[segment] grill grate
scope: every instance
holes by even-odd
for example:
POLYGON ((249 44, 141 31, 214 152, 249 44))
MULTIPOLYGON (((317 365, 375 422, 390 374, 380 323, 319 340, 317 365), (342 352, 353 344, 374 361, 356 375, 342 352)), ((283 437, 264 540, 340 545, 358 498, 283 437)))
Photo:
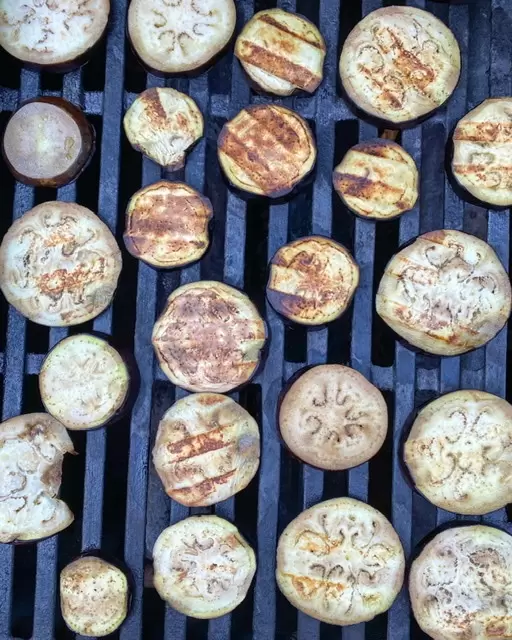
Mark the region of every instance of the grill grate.
MULTIPOLYGON (((506 266, 509 262, 509 214, 486 211, 459 201, 444 178, 444 143, 459 117, 486 97, 512 94, 512 7, 509 0, 469 0, 469 4, 451 5, 421 0, 409 0, 405 3, 429 9, 451 26, 462 48, 463 68, 460 84, 448 105, 420 127, 401 133, 401 141, 421 169, 420 205, 400 220, 379 225, 355 218, 347 212, 331 188, 331 169, 351 145, 379 134, 374 127, 356 119, 341 100, 337 64, 343 40, 361 16, 385 4, 405 4, 396 0, 278 0, 277 6, 304 14, 318 24, 328 44, 324 82, 315 96, 282 100, 309 120, 315 131, 320 154, 314 182, 288 203, 272 205, 242 200, 226 188, 216 161, 216 139, 222 125, 246 104, 270 101, 253 94, 230 52, 207 73, 192 79, 162 79, 143 73, 125 43, 126 0, 114 0, 107 44, 86 67, 62 77, 23 70, 1 55, 0 129, 18 102, 42 94, 61 95, 83 107, 98 130, 98 149, 92 164, 77 183, 57 190, 34 189, 14 182, 3 164, 0 168, 2 203, 1 232, 35 203, 51 199, 76 200, 96 211, 121 240, 124 209, 133 191, 161 178, 161 169, 132 150, 122 135, 121 117, 138 92, 147 87, 170 85, 193 96, 206 118, 205 137, 188 158, 185 170, 165 176, 184 180, 211 198, 216 216, 211 249, 202 262, 177 272, 157 272, 124 253, 124 267, 114 305, 97 320, 69 331, 97 330, 111 333, 134 351, 141 371, 140 395, 130 417, 105 430, 72 434, 79 456, 65 462, 62 493, 77 517, 73 525, 60 535, 35 545, 0 545, 0 640, 20 637, 38 640, 73 637, 60 618, 57 588, 58 571, 82 550, 96 548, 124 559, 134 575, 132 614, 116 635, 122 639, 257 640, 287 639, 400 640, 426 638, 411 620, 406 592, 402 592, 391 610, 370 623, 342 629, 320 623, 298 612, 277 591, 274 579, 276 541, 283 528, 299 511, 322 499, 346 494, 370 502, 393 520, 408 557, 425 534, 457 516, 438 509, 410 490, 398 462, 401 428, 413 409, 438 394, 462 387, 485 389, 499 395, 506 395, 507 336, 505 330, 485 348, 464 356, 446 359, 415 354, 397 342, 372 309, 375 289, 387 259, 404 243, 420 232, 443 227, 462 229, 489 240, 506 266), (250 385, 234 396, 256 417, 262 430, 263 452, 259 477, 241 494, 210 509, 189 509, 168 500, 148 459, 158 422, 169 405, 184 393, 167 382, 156 364, 149 341, 154 320, 174 287, 200 278, 221 279, 248 292, 268 320, 272 343, 264 369, 250 385), (347 472, 325 473, 300 464, 282 451, 276 434, 275 417, 277 399, 283 382, 306 364, 341 361, 358 369, 385 392, 393 422, 383 450, 370 462, 347 472), (245 602, 231 615, 209 622, 192 620, 164 607, 145 574, 155 539, 164 527, 190 514, 210 512, 234 520, 256 549, 259 563, 255 583, 245 602), (328 329, 312 331, 286 327, 264 300, 267 261, 284 242, 308 233, 330 234, 352 251, 361 269, 361 281, 351 309, 328 329)), ((0 300, 0 365, 3 418, 41 409, 36 376, 46 351, 69 332, 65 329, 47 329, 31 324, 0 300)), ((277 5, 270 0, 238 0, 238 30, 256 10, 277 5)), ((512 530, 505 510, 478 519, 512 530)))

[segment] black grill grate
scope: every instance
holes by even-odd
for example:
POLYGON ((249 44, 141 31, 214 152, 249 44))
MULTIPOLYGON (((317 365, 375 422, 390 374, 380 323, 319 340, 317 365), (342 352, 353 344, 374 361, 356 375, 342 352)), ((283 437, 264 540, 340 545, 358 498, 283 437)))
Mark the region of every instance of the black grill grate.
MULTIPOLYGON (((353 143, 378 135, 376 128, 356 119, 341 100, 337 68, 342 41, 361 16, 385 4, 405 4, 396 0, 281 0, 278 6, 303 13, 319 25, 328 45, 324 83, 313 97, 283 100, 312 122, 320 154, 314 182, 287 204, 271 205, 242 200, 226 188, 216 161, 216 138, 223 123, 250 102, 270 101, 252 93, 230 52, 207 73, 196 78, 163 80, 144 73, 125 44, 126 0, 114 0, 107 44, 85 68, 62 77, 22 70, 3 54, 0 58, 0 127, 20 101, 42 94, 61 95, 83 107, 97 128, 100 140, 94 162, 76 184, 54 191, 16 185, 2 164, 0 168, 2 203, 1 232, 35 203, 51 199, 76 200, 99 213, 121 240, 126 202, 135 190, 160 178, 160 169, 130 148, 121 131, 123 112, 144 87, 169 85, 192 95, 206 117, 205 137, 190 156, 184 171, 165 177, 180 178, 207 194, 214 204, 215 224, 211 249, 203 261, 179 272, 156 272, 124 253, 124 268, 114 306, 92 323, 70 330, 74 332, 90 328, 111 333, 134 351, 141 371, 141 391, 131 416, 106 430, 73 434, 79 456, 65 462, 62 493, 76 515, 75 523, 61 535, 32 546, 0 545, 0 640, 19 637, 41 640, 72 637, 60 617, 57 588, 58 570, 82 550, 95 548, 124 559, 133 573, 135 590, 131 615, 115 638, 184 640, 261 640, 284 639, 403 640, 425 638, 411 619, 406 592, 402 592, 390 612, 367 624, 342 629, 322 624, 296 611, 277 591, 274 579, 275 547, 281 530, 300 510, 322 499, 345 494, 370 502, 392 519, 408 556, 422 538, 440 524, 457 517, 437 509, 409 489, 399 462, 399 442, 402 426, 414 408, 440 393, 463 387, 484 389, 502 396, 506 393, 507 337, 505 330, 483 350, 449 360, 414 354, 396 341, 373 311, 374 292, 386 261, 400 245, 421 232, 442 227, 463 229, 489 240, 506 266, 509 262, 509 212, 493 213, 459 201, 444 178, 444 143, 459 117, 486 97, 512 94, 512 5, 510 0, 475 0, 461 6, 415 0, 406 3, 433 11, 454 30, 464 55, 461 81, 449 105, 420 127, 401 133, 401 141, 421 169, 421 202, 399 221, 378 225, 352 217, 333 193, 330 179, 333 166, 353 143), (255 584, 246 601, 231 615, 209 622, 194 621, 164 607, 145 574, 157 534, 171 522, 209 509, 187 509, 167 498, 152 468, 149 455, 159 419, 170 404, 184 393, 167 382, 157 367, 150 344, 151 326, 175 286, 201 278, 220 279, 246 290, 267 318, 272 340, 265 368, 248 387, 235 396, 259 421, 264 439, 260 475, 245 492, 215 507, 216 514, 233 519, 256 548, 259 562, 255 584), (388 439, 378 457, 350 472, 325 473, 300 464, 281 450, 275 427, 276 402, 283 382, 306 364, 337 362, 350 364, 374 381, 384 392, 393 417, 388 439), (327 329, 315 331, 286 327, 265 302, 266 263, 284 242, 311 232, 330 235, 350 248, 361 268, 361 282, 351 310, 327 329)), ((0 368, 3 396, 2 419, 41 408, 36 377, 45 351, 68 333, 61 329, 48 330, 27 322, 0 300, 0 368)), ((238 0, 238 28, 257 10, 276 5, 270 0, 238 0)), ((479 519, 512 529, 504 510, 479 519)))

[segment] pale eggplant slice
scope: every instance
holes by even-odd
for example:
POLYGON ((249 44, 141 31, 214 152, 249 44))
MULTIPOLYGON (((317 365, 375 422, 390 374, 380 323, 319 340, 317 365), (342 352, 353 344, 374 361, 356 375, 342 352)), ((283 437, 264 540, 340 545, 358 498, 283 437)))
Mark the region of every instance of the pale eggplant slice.
POLYGON ((43 97, 26 102, 12 115, 7 124, 4 135, 2 149, 3 156, 9 169, 16 179, 30 185, 56 188, 76 180, 88 164, 95 150, 95 134, 94 129, 80 109, 63 98, 43 97))
POLYGON ((33 413, 14 417, 0 424, 0 542, 30 541, 49 537, 64 529, 73 522, 74 517, 67 505, 57 497, 60 489, 63 457, 67 453, 74 453, 72 442, 65 428, 51 416, 45 413, 33 413))
POLYGON ((456 126, 453 137, 453 147, 452 170, 454 177, 463 188, 479 200, 492 206, 507 207, 512 205, 512 97, 487 99, 463 117, 456 126))
POLYGON ((169 379, 175 384, 190 391, 203 392, 227 392, 249 381, 256 371, 260 362, 262 349, 266 340, 266 326, 256 307, 245 294, 223 283, 214 281, 200 281, 178 287, 169 297, 164 310, 154 326, 152 340, 161 368, 169 379))
POLYGON ((209 247, 209 235, 208 226, 213 214, 211 201, 191 187, 181 182, 159 181, 140 190, 131 198, 126 211, 126 224, 124 239, 126 247, 133 256, 157 268, 175 268, 184 266, 200 259, 209 247))
POLYGON ((456 230, 440 230, 424 234, 394 256, 388 264, 379 286, 376 299, 376 310, 383 320, 398 334, 414 346, 428 353, 447 356, 461 354, 484 345, 500 331, 509 318, 511 309, 511 286, 506 272, 493 249, 480 239, 456 230))
POLYGON ((357 215, 378 220, 388 220, 400 215, 413 208, 418 198, 418 170, 412 157, 399 145, 391 140, 377 139, 359 143, 348 151, 333 173, 333 182, 336 191, 347 207, 357 215))
POLYGON ((270 264, 269 278, 266 291, 268 300, 276 311, 292 321, 304 325, 320 325, 333 321, 344 313, 351 301, 359 281, 359 268, 348 250, 336 242, 326 237, 318 236, 311 236, 298 239, 280 248, 273 257, 270 264))
POLYGON ((156 541, 153 552, 154 572, 154 585, 161 598, 178 611, 188 616, 201 619, 217 618, 232 611, 245 599, 256 570, 256 561, 254 552, 235 526, 226 520, 213 515, 189 517, 169 527, 162 532, 156 541))
POLYGON ((204 124, 203 117, 194 100, 188 96, 172 88, 152 88, 144 91, 137 97, 124 116, 124 129, 131 146, 171 172, 180 169, 185 165, 186 151, 203 136, 204 124))
POLYGON ((344 43, 339 68, 343 86, 348 96, 357 107, 371 116, 395 124, 413 123, 420 118, 425 117, 443 104, 454 91, 460 75, 461 59, 458 43, 449 28, 434 15, 418 8, 406 6, 392 6, 375 10, 362 19, 351 32, 344 43))
POLYGON ((255 105, 246 107, 233 119, 225 124, 218 138, 218 155, 221 166, 227 178, 235 187, 254 194, 275 198, 286 195, 304 178, 310 173, 314 166, 317 153, 313 135, 306 121, 294 111, 279 105, 255 105))
POLYGON ((312 617, 330 624, 345 626, 368 621, 391 607, 403 584, 405 564, 404 552, 398 535, 384 515, 369 505, 351 498, 335 498, 315 505, 303 512, 286 527, 279 540, 277 551, 276 579, 280 590, 293 606, 312 617))
POLYGON ((69 326, 83 323, 97 316, 110 305, 115 291, 122 264, 121 253, 114 237, 108 227, 90 210, 77 204, 65 202, 45 202, 30 210, 12 224, 3 239, 0 248, 0 287, 8 302, 31 321, 48 326, 69 326))
POLYGON ((303 16, 277 8, 258 12, 247 23, 238 37, 235 47, 235 54, 252 81, 262 90, 280 96, 289 96, 299 90, 312 93, 317 89, 323 78, 323 67, 326 50, 325 42, 317 27, 303 16))

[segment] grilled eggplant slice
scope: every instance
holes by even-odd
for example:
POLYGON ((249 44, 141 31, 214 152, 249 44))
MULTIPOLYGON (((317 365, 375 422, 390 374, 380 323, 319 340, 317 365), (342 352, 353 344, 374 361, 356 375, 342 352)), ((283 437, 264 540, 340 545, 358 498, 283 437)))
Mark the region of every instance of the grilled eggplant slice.
POLYGON ((322 36, 315 25, 301 15, 291 13, 278 8, 261 11, 255 14, 245 26, 238 38, 235 47, 235 53, 249 77, 261 90, 281 96, 290 96, 298 90, 313 93, 319 86, 323 78, 323 65, 326 52, 326 47, 322 36))
POLYGON ((126 247, 132 255, 157 268, 175 268, 184 266, 200 259, 206 251, 209 245, 208 225, 213 213, 210 200, 191 187, 181 182, 159 181, 140 190, 130 199, 126 214, 126 226, 124 237, 126 247))
POLYGON ((480 201, 492 206, 507 207, 512 206, 512 97, 487 99, 463 117, 456 126, 453 137, 453 146, 452 173, 460 186, 480 201))
POLYGON ((236 187, 251 193, 275 198, 286 195, 313 169, 316 159, 316 147, 312 132, 304 119, 293 111, 284 106, 274 105, 255 105, 246 107, 232 120, 225 124, 219 136, 218 145, 218 155, 221 166, 228 180, 236 187))
POLYGON ((94 129, 80 109, 63 98, 43 97, 26 102, 14 113, 8 122, 4 134, 2 150, 7 166, 16 179, 29 185, 56 188, 76 180, 88 164, 95 150, 95 134, 94 129))
POLYGON ((321 325, 334 320, 344 313, 350 303, 359 281, 359 268, 348 250, 331 239, 320 236, 311 236, 296 240, 280 248, 272 258, 267 286, 267 298, 275 310, 293 322, 306 325, 321 325))
POLYGON ((62 616, 67 626, 76 633, 86 637, 103 637, 112 633, 121 626, 127 615, 129 600, 129 583, 126 575, 120 568, 96 556, 88 555, 77 559, 69 564, 60 572, 60 596, 62 616))
POLYGON ((333 179, 335 189, 346 206, 357 215, 378 220, 388 220, 400 215, 413 208, 418 198, 418 171, 413 159, 401 146, 390 140, 376 139, 357 144, 348 151, 341 162, 334 170, 333 179))
POLYGON ((0 542, 27 541, 42 539, 53 535, 64 529, 73 522, 74 517, 67 505, 57 497, 60 488, 63 457, 67 453, 74 453, 72 443, 64 426, 48 414, 42 413, 33 413, 15 417, 0 423, 0 542))
POLYGON ((164 73, 178 73, 196 70, 204 67, 225 48, 233 34, 236 22, 236 9, 233 0, 189 0, 174 2, 163 0, 132 0, 128 13, 128 34, 134 49, 144 65, 157 72, 164 73))
POLYGON ((245 599, 256 569, 256 561, 254 552, 235 526, 224 519, 211 515, 189 517, 165 529, 158 538, 153 550, 154 570, 154 585, 162 599, 178 611, 194 618, 207 619, 219 617, 232 611, 245 599))
POLYGON ((172 88, 152 88, 146 90, 139 95, 126 113, 124 119, 124 130, 131 145, 156 163, 164 167, 169 171, 179 170, 184 166, 187 150, 203 136, 204 123, 202 115, 194 100, 188 96, 172 88))
POLYGON ((343 86, 349 98, 356 106, 369 115, 394 124, 412 124, 420 118, 425 117, 443 104, 454 91, 460 75, 461 59, 458 43, 448 27, 431 13, 410 6, 393 6, 375 10, 356 25, 345 41, 340 60, 340 73, 343 86))
POLYGON ((160 364, 165 374, 173 383, 190 391, 227 392, 249 381, 257 370, 266 338, 266 326, 254 304, 240 291, 222 283, 213 281, 199 281, 179 287, 169 296, 165 309, 154 326, 152 340, 160 364))
POLYGON ((111 303, 116 287, 122 264, 121 253, 114 237, 107 226, 90 210, 77 204, 64 202, 46 202, 35 207, 14 222, 5 235, 0 246, 0 287, 8 302, 29 320, 47 326, 68 326, 83 323, 99 315, 111 303))
POLYGON ((461 354, 484 345, 500 331, 509 318, 511 309, 511 290, 509 278, 493 249, 485 242, 475 237, 456 230, 441 230, 424 234, 393 257, 386 267, 377 292, 376 305, 377 312, 388 325, 405 340, 428 353, 447 356, 461 354))

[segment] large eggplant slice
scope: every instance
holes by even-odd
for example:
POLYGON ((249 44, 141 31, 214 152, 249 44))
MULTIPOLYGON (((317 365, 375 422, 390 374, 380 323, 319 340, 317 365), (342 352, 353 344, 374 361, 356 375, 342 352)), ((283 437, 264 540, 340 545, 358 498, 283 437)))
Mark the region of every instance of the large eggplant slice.
POLYGON ((48 414, 42 413, 33 413, 12 418, 0 424, 0 542, 26 541, 42 539, 54 535, 68 526, 73 522, 74 517, 66 504, 58 498, 61 481, 61 475, 63 458, 66 453, 74 453, 72 443, 64 426, 48 414))
POLYGON ((218 155, 221 166, 227 178, 235 187, 251 193, 276 198, 287 194, 313 169, 316 159, 316 148, 313 135, 306 121, 294 111, 279 105, 255 105, 246 107, 233 119, 225 124, 218 138, 218 155))
POLYGON ((508 276, 494 251, 487 243, 475 237, 456 230, 442 230, 425 233, 394 256, 386 267, 377 292, 376 305, 377 312, 390 327, 411 344, 429 353, 446 356, 462 354, 485 344, 499 332, 508 320, 511 309, 511 288, 508 276))
POLYGON ((122 264, 121 253, 114 237, 108 227, 90 210, 77 204, 65 202, 46 202, 35 207, 14 222, 5 235, 0 246, 0 287, 8 302, 29 320, 47 326, 68 326, 83 323, 97 316, 111 303, 116 287, 122 264))
POLYGON ((261 352, 266 340, 266 329, 265 324, 254 304, 240 291, 222 283, 213 281, 199 281, 179 287, 169 296, 164 310, 154 326, 152 340, 160 365, 171 382, 190 391, 227 392, 249 381, 256 371, 260 362, 261 352))
POLYGON ((453 34, 448 27, 431 13, 410 6, 392 6, 374 10, 355 26, 345 41, 340 60, 340 73, 343 86, 349 98, 360 109, 371 116, 395 124, 412 123, 437 109, 449 98, 456 86, 460 75, 461 61, 459 46, 453 34))
POLYGON ((256 570, 256 559, 252 549, 233 524, 214 515, 189 517, 169 527, 162 532, 156 541, 153 552, 154 568, 154 585, 162 599, 178 611, 188 616, 201 619, 209 619, 219 617, 232 611, 245 599, 256 570))
POLYGON ((326 52, 326 47, 322 36, 315 25, 301 15, 295 14, 276 8, 258 12, 247 23, 236 41, 235 54, 250 78, 261 90, 281 96, 289 96, 298 90, 313 93, 321 83, 323 76, 323 65, 326 52))

